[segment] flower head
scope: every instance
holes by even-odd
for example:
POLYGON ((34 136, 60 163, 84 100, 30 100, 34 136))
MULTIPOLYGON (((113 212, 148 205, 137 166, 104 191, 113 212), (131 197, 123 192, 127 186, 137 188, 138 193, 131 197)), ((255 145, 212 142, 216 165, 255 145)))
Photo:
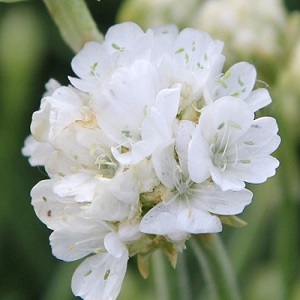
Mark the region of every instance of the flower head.
POLYGON ((280 50, 280 36, 285 25, 285 10, 282 1, 276 0, 259 1, 235 0, 222 0, 220 1, 205 1, 199 8, 195 14, 193 23, 195 27, 214 33, 216 36, 225 38, 229 41, 228 50, 233 51, 238 54, 250 55, 259 54, 267 57, 277 55, 280 50))
POLYGON ((32 135, 26 140, 23 151, 33 166, 42 165, 50 178, 40 182, 31 190, 32 204, 38 217, 52 232, 50 239, 53 254, 59 259, 71 261, 87 257, 75 271, 72 281, 73 293, 85 299, 116 299, 121 288, 129 257, 135 255, 148 255, 158 248, 163 249, 174 264, 174 253, 183 249, 185 241, 193 234, 220 232, 223 225, 219 216, 240 214, 252 199, 252 193, 245 188, 245 182, 261 183, 274 174, 279 162, 270 155, 278 147, 280 140, 275 119, 269 117, 255 118, 255 112, 272 101, 266 89, 253 90, 256 78, 256 72, 253 66, 244 62, 235 65, 223 74, 222 70, 225 58, 221 52, 224 43, 213 39, 206 33, 190 29, 179 32, 174 25, 144 31, 134 23, 117 24, 109 29, 103 43, 90 42, 73 58, 72 67, 78 78, 70 77, 72 86, 61 86, 55 81, 49 82, 39 110, 33 114, 31 129, 32 135))

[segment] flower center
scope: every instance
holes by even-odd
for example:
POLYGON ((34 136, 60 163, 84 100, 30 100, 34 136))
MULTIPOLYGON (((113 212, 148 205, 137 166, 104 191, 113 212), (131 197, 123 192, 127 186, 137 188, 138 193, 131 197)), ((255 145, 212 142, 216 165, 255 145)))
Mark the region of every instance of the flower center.
POLYGON ((178 177, 176 181, 175 179, 175 187, 173 191, 174 194, 181 198, 185 199, 189 197, 191 191, 191 187, 194 182, 189 179, 185 179, 182 174, 181 172, 179 178, 178 177))
POLYGON ((227 124, 222 123, 219 125, 218 130, 224 130, 221 138, 219 138, 219 132, 216 133, 212 143, 210 147, 212 158, 213 165, 223 172, 225 171, 228 165, 233 165, 237 162, 238 156, 237 145, 234 143, 230 143, 231 134, 233 129, 240 129, 239 124, 232 122, 228 123, 230 124, 226 123, 227 124), (229 131, 228 129, 229 126, 229 131))
POLYGON ((212 161, 214 165, 214 166, 218 167, 221 171, 223 171, 225 170, 228 163, 228 158, 225 152, 226 151, 214 153, 212 161))
POLYGON ((111 157, 105 154, 102 154, 98 156, 95 161, 95 164, 98 165, 98 172, 97 176, 108 178, 112 178, 115 174, 118 166, 118 163, 111 157))

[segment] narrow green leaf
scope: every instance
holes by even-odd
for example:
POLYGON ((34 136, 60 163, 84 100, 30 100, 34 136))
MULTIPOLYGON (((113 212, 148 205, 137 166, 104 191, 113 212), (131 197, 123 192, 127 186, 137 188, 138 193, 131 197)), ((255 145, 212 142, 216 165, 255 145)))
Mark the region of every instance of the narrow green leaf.
POLYGON ((27 0, 0 0, 0 2, 9 3, 19 2, 24 1, 29 1, 27 0))
POLYGON ((60 31, 62 37, 66 43, 74 52, 78 52, 83 46, 87 42, 92 40, 97 41, 101 41, 103 38, 102 34, 98 31, 97 27, 88 9, 84 0, 43 0, 49 12, 60 31))

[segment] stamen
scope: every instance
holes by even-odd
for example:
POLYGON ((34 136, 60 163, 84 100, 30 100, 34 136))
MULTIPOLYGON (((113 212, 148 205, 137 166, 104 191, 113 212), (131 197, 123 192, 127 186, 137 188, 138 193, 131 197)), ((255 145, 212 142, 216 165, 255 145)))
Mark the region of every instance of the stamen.
MULTIPOLYGON (((224 147, 223 145, 227 131, 228 126, 227 125, 229 124, 225 123, 225 126, 222 138, 218 148, 216 152, 220 152, 220 149, 223 149, 224 147)), ((222 127, 224 127, 223 125, 222 127)))
POLYGON ((235 149, 235 160, 233 164, 234 165, 237 163, 238 159, 238 148, 236 143, 234 143, 235 149))
POLYGON ((225 154, 227 151, 228 146, 230 137, 232 132, 232 130, 230 130, 228 136, 224 149, 221 157, 223 158, 225 155, 225 154))

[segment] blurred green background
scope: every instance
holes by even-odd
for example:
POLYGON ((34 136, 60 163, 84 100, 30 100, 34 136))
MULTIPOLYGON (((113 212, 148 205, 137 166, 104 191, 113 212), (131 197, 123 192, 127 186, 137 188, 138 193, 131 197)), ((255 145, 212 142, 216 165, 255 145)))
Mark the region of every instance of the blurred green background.
MULTIPOLYGON (((33 300, 37 299, 50 300, 58 299, 64 300, 75 299, 70 290, 70 280, 77 263, 62 263, 52 256, 48 240, 50 232, 36 217, 30 203, 30 190, 40 180, 47 178, 43 170, 30 167, 26 158, 22 157, 21 150, 24 140, 30 134, 31 114, 38 109, 45 83, 51 78, 55 78, 62 84, 68 84, 67 75, 73 75, 70 62, 74 54, 63 42, 42 1, 27 1, 13 4, 0 3, 0 180, 0 300, 33 300)), ((299 237, 300 191, 299 153, 300 129, 300 54, 295 58, 300 50, 300 29, 299 13, 300 5, 298 0, 286 1, 286 23, 280 33, 279 46, 279 54, 272 55, 235 53, 230 59, 230 63, 248 59, 258 67, 258 77, 261 81, 260 86, 267 84, 274 103, 264 112, 277 118, 282 139, 281 147, 274 155, 280 159, 281 165, 276 176, 263 185, 250 187, 254 192, 254 201, 243 213, 242 218, 249 223, 246 227, 237 229, 225 227, 223 232, 219 235, 223 241, 237 277, 243 299, 254 300, 300 300, 300 241, 299 237)), ((168 283, 173 286, 170 299, 180 299, 180 286, 188 283, 193 291, 190 299, 207 299, 205 281, 188 242, 186 251, 179 258, 178 271, 173 271, 164 258, 158 255, 154 259, 154 263, 164 266, 168 283), (184 271, 188 275, 182 277, 184 271)), ((144 18, 132 11, 133 1, 109 0, 88 0, 87 3, 99 28, 103 33, 118 20, 130 19, 138 22, 144 18), (120 15, 121 5, 123 9, 120 15)), ((169 295, 163 295, 158 299, 153 292, 153 285, 159 286, 159 279, 162 274, 151 274, 148 280, 144 281, 138 273, 135 260, 131 259, 121 294, 119 299, 150 299, 166 300, 169 295)), ((170 13, 166 18, 166 22, 179 22, 170 13)), ((180 23, 189 27, 189 19, 180 23)))

